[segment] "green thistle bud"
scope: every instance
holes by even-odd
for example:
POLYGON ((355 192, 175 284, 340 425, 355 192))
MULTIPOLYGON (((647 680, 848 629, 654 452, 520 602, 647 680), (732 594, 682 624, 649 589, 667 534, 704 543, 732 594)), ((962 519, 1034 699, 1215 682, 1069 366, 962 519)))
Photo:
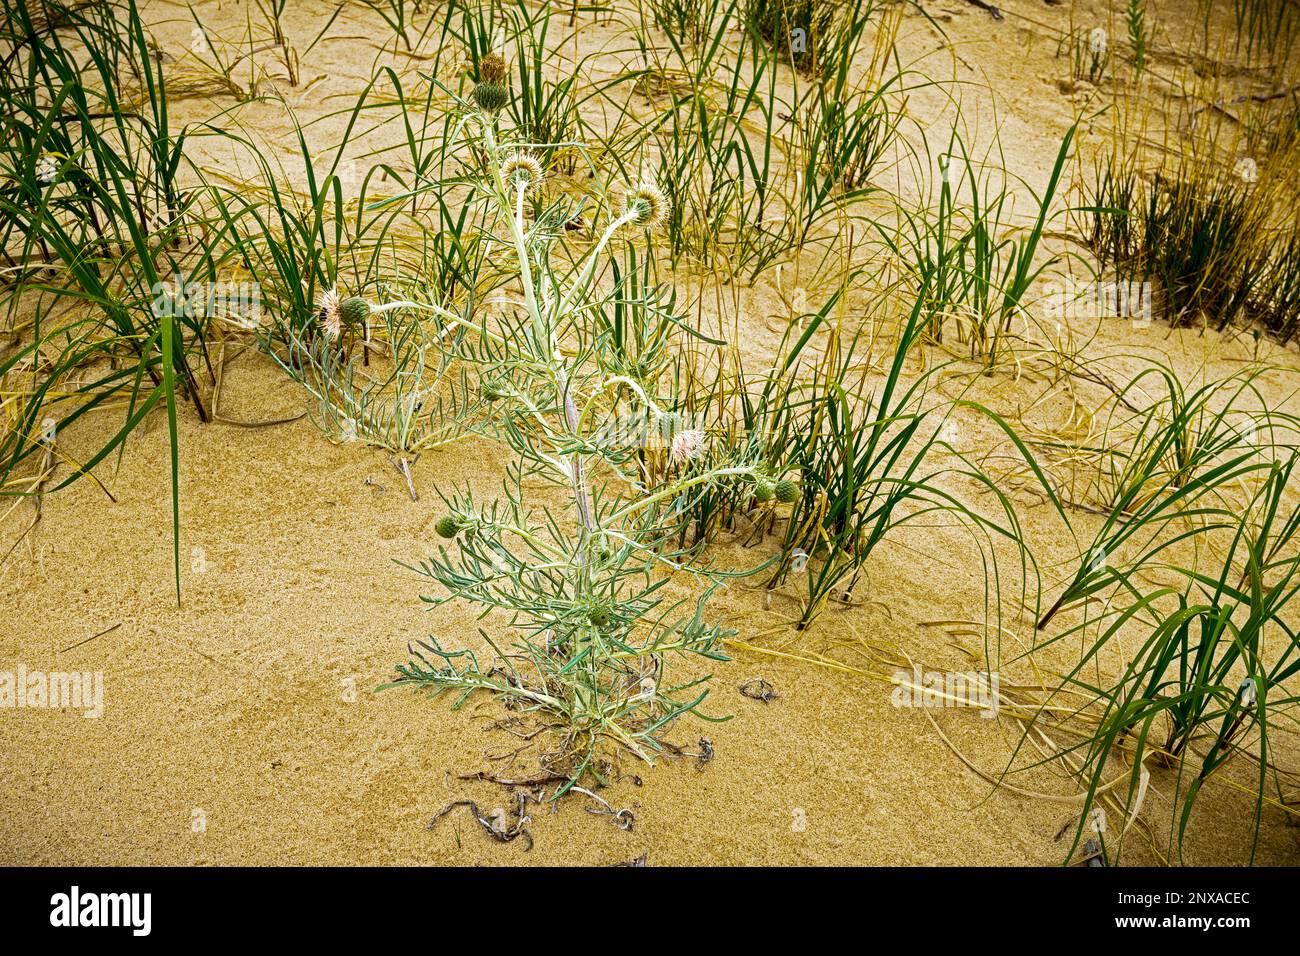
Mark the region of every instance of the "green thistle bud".
POLYGON ((590 609, 588 616, 591 623, 596 627, 603 628, 607 626, 610 622, 610 614, 608 609, 602 606, 597 606, 590 609))
POLYGON ((783 503, 793 503, 799 496, 799 486, 797 482, 789 479, 783 479, 776 482, 774 488, 774 493, 777 501, 783 503))
POLYGON ((508 87, 499 84, 487 82, 481 82, 474 87, 473 92, 474 101, 483 113, 496 114, 506 107, 510 100, 510 92, 508 87))
POLYGON ((603 531, 599 531, 593 536, 592 543, 592 549, 596 556, 603 561, 609 559, 613 553, 609 541, 608 537, 603 531))
POLYGON ((771 479, 764 476, 760 476, 755 480, 754 496, 757 501, 762 502, 771 501, 775 494, 775 484, 771 479))
POLYGON ((511 392, 507 383, 500 380, 494 380, 484 383, 481 387, 481 394, 484 399, 489 402, 494 402, 510 396, 511 392))
POLYGON ((446 515, 438 520, 435 527, 438 534, 442 537, 448 539, 455 538, 460 531, 462 526, 459 520, 454 515, 446 515))
POLYGON ((368 304, 362 297, 353 296, 343 300, 340 306, 343 322, 349 327, 362 327, 368 320, 370 313, 370 308, 368 304))

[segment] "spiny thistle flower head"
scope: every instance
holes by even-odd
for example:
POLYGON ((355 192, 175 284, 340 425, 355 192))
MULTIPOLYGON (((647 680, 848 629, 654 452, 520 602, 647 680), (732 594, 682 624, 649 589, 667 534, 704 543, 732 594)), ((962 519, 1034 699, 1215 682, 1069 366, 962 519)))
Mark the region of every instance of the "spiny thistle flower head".
POLYGON ((754 496, 757 501, 763 502, 771 501, 775 494, 775 484, 769 477, 760 475, 755 480, 754 496))
POLYGON ((683 462, 693 460, 701 455, 706 442, 705 432, 699 429, 688 429, 677 433, 671 440, 670 452, 673 460, 677 462, 683 462))
POLYGON ((535 190, 540 186, 544 176, 544 171, 538 159, 526 151, 516 151, 507 158, 502 167, 502 175, 507 184, 524 191, 535 190))
POLYGON ((662 191, 654 184, 648 181, 644 181, 626 191, 623 202, 623 214, 631 224, 651 229, 659 225, 666 217, 668 210, 668 202, 662 191))
POLYGON ((775 483, 774 492, 777 501, 788 504, 794 502, 799 496, 799 486, 797 482, 791 479, 781 479, 775 483))
POLYGON ((341 299, 336 290, 332 288, 322 294, 318 307, 317 320, 328 339, 334 340, 339 337, 343 324, 343 315, 341 299))
POLYGON ((435 526, 437 533, 442 537, 448 539, 455 538, 462 528, 461 522, 454 515, 445 515, 438 520, 435 526))
POLYGON ((500 54, 493 52, 484 55, 479 62, 479 75, 483 82, 499 85, 503 85, 506 77, 507 65, 505 60, 500 54))

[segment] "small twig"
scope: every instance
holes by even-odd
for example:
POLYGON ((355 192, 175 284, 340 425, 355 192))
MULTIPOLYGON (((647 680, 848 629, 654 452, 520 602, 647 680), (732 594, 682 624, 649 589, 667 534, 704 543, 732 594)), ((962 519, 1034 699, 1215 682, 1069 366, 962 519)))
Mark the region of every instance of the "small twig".
POLYGON ((988 3, 983 0, 965 0, 968 4, 978 7, 989 12, 992 18, 999 21, 1004 19, 1003 15, 998 7, 988 3))
POLYGON ((598 808, 587 807, 587 812, 612 817, 616 826, 625 831, 630 832, 634 829, 634 817, 630 809, 616 809, 599 795, 589 790, 575 785, 571 787, 571 791, 581 793, 597 801, 602 806, 598 808))
POLYGON ((62 649, 61 654, 89 643, 94 640, 114 631, 123 625, 121 621, 81 641, 72 644, 62 649))
POLYGON ((655 737, 654 740, 662 747, 674 755, 698 759, 697 770, 703 770, 705 765, 714 758, 715 754, 711 741, 705 737, 699 738, 700 753, 693 753, 668 741, 655 737))
POLYGON ((548 774, 538 778, 514 780, 500 777, 481 771, 470 774, 460 774, 457 779, 469 781, 474 780, 493 783, 509 787, 528 787, 541 786, 548 783, 569 780, 566 775, 555 773, 548 774))

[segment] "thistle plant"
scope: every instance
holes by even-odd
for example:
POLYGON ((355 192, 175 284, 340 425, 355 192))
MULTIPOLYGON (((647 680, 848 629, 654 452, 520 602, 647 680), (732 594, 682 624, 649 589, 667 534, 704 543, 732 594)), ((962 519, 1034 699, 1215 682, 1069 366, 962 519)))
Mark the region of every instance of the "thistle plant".
MULTIPOLYGON (((425 451, 459 438, 465 422, 483 406, 483 399, 473 393, 463 370, 457 368, 452 350, 432 339, 430 330, 400 301, 387 307, 373 307, 362 296, 342 296, 333 288, 324 292, 313 320, 299 328, 287 322, 277 331, 288 345, 282 356, 271 335, 263 330, 263 347, 289 376, 297 381, 314 400, 313 421, 331 440, 344 443, 358 442, 388 451, 393 467, 402 475, 412 500, 419 500, 411 469, 425 451), (362 361, 347 346, 362 342, 362 361), (371 367, 370 349, 380 351, 382 358, 371 367), (372 338, 372 322, 377 334, 372 338)), ((451 335, 465 334, 453 327, 451 335)))
MULTIPOLYGON (((709 437, 680 416, 652 370, 628 368, 599 316, 611 310, 614 295, 631 321, 660 322, 663 297, 654 289, 602 285, 616 237, 634 237, 661 224, 667 202, 655 184, 638 182, 589 218, 606 221, 593 245, 581 252, 566 247, 564 225, 582 212, 583 203, 549 192, 539 144, 522 141, 505 127, 507 89, 494 75, 484 75, 469 100, 462 100, 458 143, 470 155, 469 201, 486 209, 485 227, 505 250, 512 279, 495 301, 502 310, 493 316, 454 312, 434 302, 406 300, 371 306, 375 312, 406 310, 430 315, 446 332, 456 361, 473 374, 490 411, 472 430, 503 445, 510 457, 498 500, 482 501, 468 489, 438 489, 447 509, 435 526, 444 543, 416 568, 444 592, 424 599, 433 606, 464 601, 482 610, 480 636, 495 660, 482 662, 476 648, 450 648, 434 637, 419 643, 392 686, 456 694, 457 706, 477 690, 498 696, 507 707, 535 718, 556 745, 539 757, 547 776, 566 781, 560 794, 591 772, 599 781, 609 757, 626 750, 647 761, 672 746, 664 736, 683 715, 696 710, 707 693, 707 674, 671 678, 667 663, 676 655, 724 660, 720 644, 731 632, 705 619, 705 601, 729 574, 692 565, 689 570, 671 543, 693 499, 717 482, 756 479, 761 463, 712 460, 707 470, 690 467, 707 456, 709 437), (673 466, 652 481, 640 466, 649 445, 666 452, 673 466), (667 597, 672 576, 678 573, 703 587, 667 597)), ((671 327, 690 330, 676 317, 671 327)))

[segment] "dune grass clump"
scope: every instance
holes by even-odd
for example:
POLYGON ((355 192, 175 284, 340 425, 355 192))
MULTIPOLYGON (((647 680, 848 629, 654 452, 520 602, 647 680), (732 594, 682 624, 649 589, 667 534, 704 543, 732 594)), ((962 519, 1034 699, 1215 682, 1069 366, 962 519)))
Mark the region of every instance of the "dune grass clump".
POLYGON ((1132 271, 1139 258, 1142 240, 1137 212, 1142 207, 1145 186, 1132 154, 1123 154, 1115 151, 1095 161, 1090 194, 1085 196, 1085 206, 1078 211, 1080 230, 1103 269, 1115 269, 1123 273, 1132 271))
MULTIPOLYGON (((455 695, 457 706, 475 692, 486 692, 551 733, 552 747, 539 755, 544 771, 573 785, 589 772, 599 779, 613 751, 624 749, 647 761, 674 747, 665 736, 684 715, 697 712, 708 691, 708 675, 695 670, 675 678, 669 664, 674 657, 723 659, 722 640, 731 632, 706 618, 706 602, 725 575, 693 567, 686 576, 704 584, 703 594, 669 597, 670 580, 685 568, 671 542, 691 497, 726 478, 753 480, 760 469, 752 462, 716 462, 701 472, 689 467, 708 452, 709 437, 677 412, 649 368, 636 369, 623 361, 610 327, 591 318, 612 309, 614 292, 603 286, 613 243, 658 229, 669 212, 664 195, 648 181, 605 192, 596 210, 549 187, 541 149, 501 121, 504 110, 485 110, 476 96, 463 106, 462 140, 473 174, 469 200, 486 208, 488 227, 511 258, 514 279, 505 289, 504 310, 494 316, 462 316, 429 302, 381 303, 374 307, 421 311, 445 327, 464 332, 451 358, 472 373, 492 412, 471 430, 502 445, 509 458, 499 500, 483 501, 468 488, 437 487, 446 509, 435 527, 444 542, 417 570, 442 588, 429 604, 466 604, 486 620, 479 633, 492 658, 434 637, 418 643, 391 686, 455 695), (570 262, 560 257, 565 224, 581 213, 605 220, 594 245, 570 262), (670 465, 661 482, 646 483, 637 468, 648 446, 663 450, 670 465), (529 219, 530 200, 540 212, 529 219)), ((659 292, 619 283, 620 305, 640 322, 658 320, 659 292)))
POLYGON ((1290 0, 1231 0, 1230 4, 1218 3, 1213 0, 1198 0, 1202 19, 1203 39, 1206 49, 1215 44, 1244 56, 1247 63, 1264 65, 1283 64, 1288 62, 1300 32, 1300 12, 1290 0), (1227 38, 1217 32, 1220 21, 1230 27, 1231 37, 1227 38), (1226 6, 1231 16, 1222 16, 1226 6))
POLYGON ((1105 428, 1112 441, 1098 458, 1090 507, 1104 518, 1058 598, 1037 622, 1041 631, 1064 609, 1085 604, 1096 595, 1131 581, 1133 569, 1156 562, 1167 550, 1202 532, 1205 521, 1235 514, 1225 492, 1268 471, 1271 461, 1260 453, 1270 448, 1273 432, 1295 425, 1290 417, 1256 410, 1263 405, 1257 382, 1260 372, 1253 371, 1188 390, 1171 370, 1157 367, 1140 372, 1117 394, 1117 410, 1136 407, 1122 424, 1112 415, 1105 428), (1135 407, 1129 399, 1141 400, 1149 388, 1161 390, 1156 398, 1135 407), (1190 518, 1200 521, 1189 529, 1183 524, 1190 518))
POLYGON ((9 481, 50 450, 41 422, 50 417, 62 428, 99 409, 120 409, 123 424, 105 443, 82 460, 64 460, 69 473, 47 489, 53 491, 77 481, 118 451, 154 408, 166 409, 171 453, 170 477, 177 599, 180 592, 177 408, 187 400, 204 422, 211 417, 193 365, 211 366, 206 344, 213 313, 188 292, 221 278, 219 252, 189 243, 194 225, 193 194, 183 187, 189 129, 177 129, 170 118, 167 86, 135 0, 122 4, 13 4, 0 13, 0 48, 4 49, 0 85, 0 241, 7 269, 0 291, 0 307, 13 315, 20 303, 31 307, 16 349, 0 357, 0 379, 22 380, 23 386, 5 400, 16 403, 9 428, 0 433, 0 493, 15 493, 9 481))
POLYGON ((921 293, 919 330, 926 340, 943 344, 949 326, 953 326, 958 341, 968 343, 969 356, 991 373, 1009 355, 1018 323, 1028 325, 1027 296, 1034 283, 1051 264, 1039 255, 1044 236, 1056 216, 1053 207, 1078 126, 1071 126, 1062 141, 1043 194, 1030 193, 1034 203, 1032 224, 1020 231, 1009 227, 1015 203, 1009 184, 996 178, 999 171, 973 158, 957 135, 938 158, 939 201, 934 209, 902 210, 900 227, 885 239, 921 293))
MULTIPOLYGON (((1275 762, 1269 735, 1291 725, 1298 699, 1286 684, 1300 672, 1300 645, 1290 611, 1300 586, 1300 512, 1294 504, 1290 483, 1300 457, 1291 445, 1253 469, 1258 480, 1243 500, 1212 499, 1204 489, 1183 508, 1191 527, 1166 537, 1162 545, 1126 559, 1101 575, 1109 582, 1103 608, 1048 641, 1080 640, 1085 650, 1044 704, 1070 699, 1070 712, 1087 716, 1088 729, 1051 759, 1072 765, 1087 784, 1086 799, 1075 840, 1081 839, 1088 808, 1101 801, 1105 790, 1127 782, 1124 806, 1131 808, 1125 832, 1140 809, 1154 769, 1165 768, 1174 774, 1170 831, 1181 848, 1198 799, 1208 780, 1234 759, 1255 765, 1253 856, 1268 793, 1285 792, 1287 773, 1275 762), (1117 674, 1100 664, 1123 641, 1129 645, 1117 674), (1186 561, 1187 544, 1195 537, 1210 561, 1186 561), (1114 763, 1130 769, 1115 777, 1114 763)), ((1207 475, 1225 493, 1233 475, 1207 475)))
POLYGON ((1261 263, 1252 240, 1262 226, 1257 208, 1250 203, 1246 184, 1239 178, 1226 175, 1200 175, 1186 170, 1167 178, 1158 174, 1143 209, 1143 274, 1161 285, 1175 324, 1191 321, 1200 316, 1212 317, 1221 327, 1237 318, 1251 299, 1261 263))
POLYGON ((1256 193, 1254 161, 1229 170, 1187 160, 1172 172, 1142 176, 1133 158, 1113 153, 1097 161, 1082 213, 1086 239, 1101 265, 1128 281, 1150 282, 1160 291, 1169 320, 1174 326, 1202 323, 1221 329, 1257 321, 1284 342, 1293 337, 1300 322, 1300 268, 1294 231, 1275 221, 1275 209, 1267 200, 1277 192, 1256 193))
MULTIPOLYGON (((949 519, 967 530, 983 563, 991 608, 999 589, 995 540, 1010 544, 1022 555, 1022 584, 1034 563, 1025 545, 1014 504, 992 480, 954 445, 953 413, 959 405, 1011 434, 1001 418, 977 402, 938 397, 940 382, 954 363, 932 364, 913 376, 910 370, 924 333, 928 294, 922 289, 877 369, 867 336, 841 327, 843 288, 783 336, 775 366, 761 377, 748 379, 741 364, 714 370, 711 379, 692 367, 680 375, 715 439, 710 454, 759 463, 755 476, 718 482, 693 500, 678 543, 700 550, 731 529, 747 545, 756 546, 772 535, 780 547, 764 579, 768 607, 775 597, 796 602, 797 612, 785 618, 797 632, 811 628, 829 607, 852 608, 872 599, 866 573, 875 550, 911 522, 949 519), (994 499, 996 513, 990 516, 951 492, 952 483, 972 483, 994 499)), ((845 279, 846 288, 860 278, 856 273, 845 279)))
MULTIPOLYGON (((637 82, 661 107, 660 120, 626 136, 644 150, 638 160, 658 165, 657 182, 673 202, 663 238, 676 264, 701 264, 752 281, 779 262, 828 241, 828 235, 848 218, 862 219, 864 231, 872 228, 861 206, 881 188, 872 178, 883 169, 904 114, 906 69, 899 67, 895 44, 902 8, 877 2, 826 6, 828 21, 816 40, 816 70, 790 65, 790 42, 802 52, 805 34, 797 27, 791 39, 765 41, 738 0, 711 0, 698 9, 697 31, 684 35, 667 28, 658 9, 643 20, 635 38, 648 66, 637 82), (860 71, 860 53, 870 52, 865 74, 860 71), (864 42, 875 26, 874 47, 864 42), (785 89, 792 70, 798 78, 785 89)), ((777 4, 762 8, 775 18, 783 7, 777 4)))
POLYGON ((835 0, 744 0, 743 14, 746 26, 770 45, 780 59, 802 73, 814 75, 820 70, 826 58, 825 54, 831 42, 840 6, 835 0))
POLYGON ((1256 302, 1260 319, 1268 330, 1284 343, 1289 342, 1300 332, 1300 233, 1283 233, 1273 237, 1260 287, 1265 291, 1256 302))
MULTIPOLYGON (((1078 644, 1067 667, 1044 682, 1043 694, 1025 703, 1022 745, 1081 780, 1084 792, 1071 853, 1084 840, 1094 807, 1120 813, 1106 857, 1117 862, 1134 825, 1150 840, 1150 825, 1140 815, 1151 791, 1171 796, 1170 850, 1181 849, 1200 792, 1233 761, 1254 764, 1255 820, 1257 831, 1270 793, 1285 792, 1288 776, 1271 747, 1269 735, 1293 722, 1296 697, 1286 684, 1300 668, 1293 612, 1297 578, 1295 474, 1300 420, 1266 402, 1265 368, 1255 367, 1193 387, 1173 370, 1156 363, 1112 391, 1110 410, 1078 444, 1040 443, 1075 463, 1072 476, 1063 489, 1048 481, 1041 486, 1079 546, 1077 559, 1067 562, 1061 593, 1037 622, 1038 637, 1022 657, 1041 662, 1049 648, 1078 644), (1069 512, 1083 513, 1089 534, 1077 537, 1069 512)), ((1240 773, 1227 782, 1238 788, 1240 773)))
POLYGON ((764 406, 770 410, 762 426, 767 445, 783 449, 786 465, 801 481, 775 480, 757 490, 770 500, 791 505, 784 527, 781 556, 768 582, 769 590, 791 583, 801 592, 795 628, 802 631, 812 625, 833 600, 850 607, 868 590, 858 586, 873 551, 905 523, 940 514, 969 526, 982 559, 990 561, 990 550, 980 543, 980 535, 1020 541, 1017 519, 1010 501, 976 469, 969 466, 946 438, 946 403, 934 401, 931 394, 944 367, 936 364, 909 381, 904 370, 923 329, 925 292, 921 293, 901 330, 882 383, 873 383, 863 373, 862 339, 831 334, 832 345, 793 375, 806 342, 828 316, 833 299, 809 325, 765 386, 764 406), (998 519, 989 519, 945 490, 946 481, 959 477, 972 480, 991 491, 1004 509, 998 519))

